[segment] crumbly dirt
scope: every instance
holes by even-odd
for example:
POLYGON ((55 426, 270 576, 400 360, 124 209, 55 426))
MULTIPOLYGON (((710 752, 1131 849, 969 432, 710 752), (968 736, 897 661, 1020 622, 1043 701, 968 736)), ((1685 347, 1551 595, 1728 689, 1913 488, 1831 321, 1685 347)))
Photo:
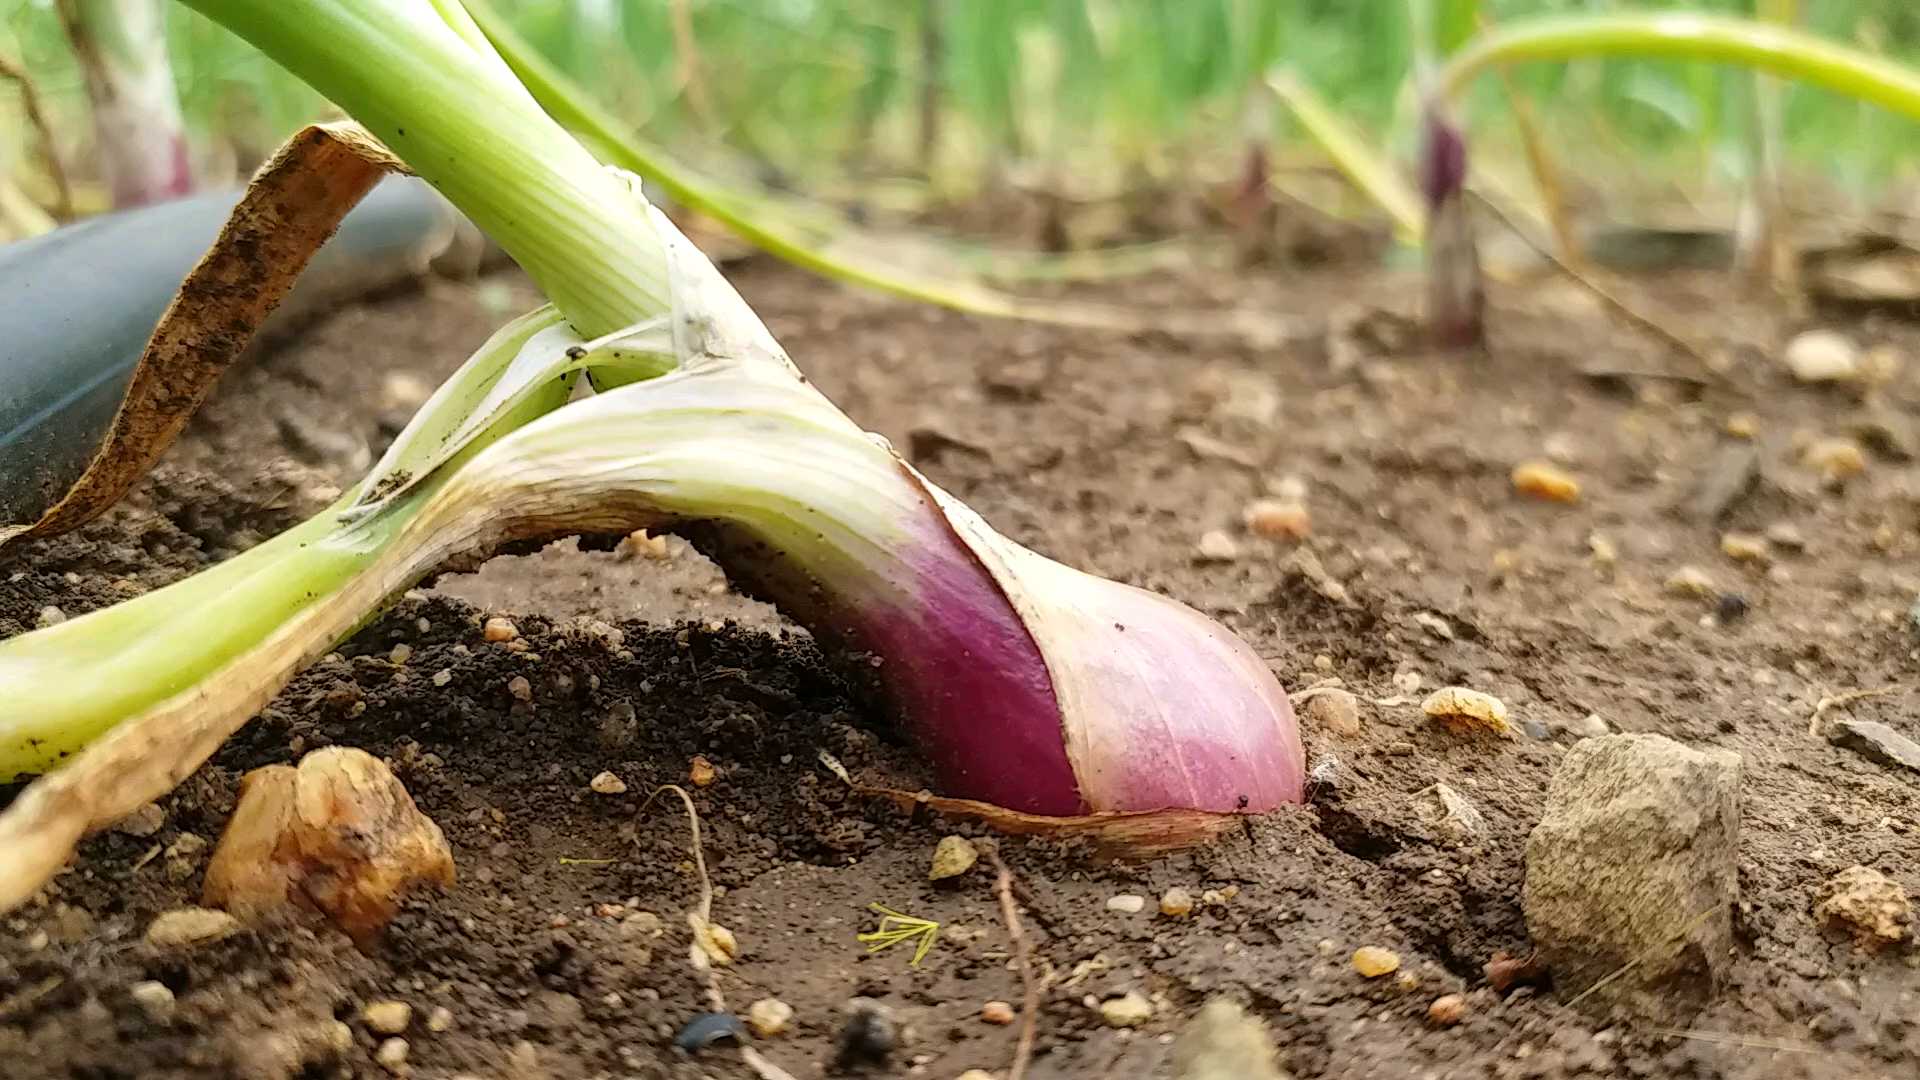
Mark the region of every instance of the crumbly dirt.
MULTIPOLYGON (((1363 698, 1358 734, 1339 736, 1303 719, 1316 776, 1311 805, 1255 821, 1212 848, 1132 866, 1102 862, 1072 845, 1002 840, 1047 986, 1031 1078, 1171 1077, 1170 1036, 1212 995, 1237 997, 1267 1023, 1289 1073, 1303 1077, 1906 1077, 1920 1071, 1920 952, 1861 953, 1812 916, 1817 887, 1852 864, 1875 866, 1920 895, 1920 780, 1808 733, 1817 702, 1852 690, 1896 688, 1825 711, 1915 729, 1916 476, 1899 445, 1920 399, 1920 362, 1871 392, 1797 386, 1774 358, 1805 319, 1708 276, 1670 276, 1625 287, 1635 302, 1702 346, 1704 358, 1669 355, 1560 282, 1497 287, 1490 351, 1466 356, 1424 352, 1400 318, 1419 286, 1401 274, 1334 267, 1157 279, 1088 289, 1088 297, 1153 312, 1232 303, 1292 318, 1303 331, 1281 346, 1159 333, 1120 335, 975 320, 855 293, 759 261, 735 271, 743 291, 822 389, 1012 537, 1071 563, 1183 598, 1244 634, 1293 689, 1336 676, 1363 698), (1482 970, 1498 951, 1524 958, 1523 851, 1553 768, 1591 713, 1613 728, 1739 751, 1745 762, 1738 948, 1727 987, 1683 1030, 1586 1012, 1548 978, 1496 992, 1482 970), (1460 738, 1430 729, 1416 705, 1423 690, 1464 683, 1503 698, 1521 730, 1513 739, 1460 738), (1836 488, 1801 463, 1800 447, 1877 417, 1884 426, 1864 473, 1836 488), (1240 525, 1246 502, 1301 485, 1313 534, 1300 544, 1255 538, 1240 525), (1476 803, 1487 829, 1462 847, 1420 817, 1416 793, 1439 781, 1476 803), (1582 485, 1577 504, 1530 501, 1513 493, 1510 470, 1531 459, 1559 461, 1582 485), (1787 525, 1805 541, 1752 565, 1722 555, 1721 534, 1787 525), (1150 997, 1155 1013, 1138 1031, 1109 1030, 1089 1004, 1130 990, 1150 997), (1171 886, 1239 891, 1186 919, 1158 918, 1152 898, 1171 886), (1751 446, 1760 477, 1702 514, 1697 493, 1751 446), (1348 960, 1364 944, 1398 951, 1406 978, 1362 979, 1348 960), (1672 595, 1663 583, 1689 563, 1737 600, 1672 595), (1211 528, 1238 540, 1237 560, 1199 561, 1195 544, 1211 528), (1467 996, 1458 1026, 1430 1026, 1428 1004, 1448 992, 1467 996), (1150 898, 1141 915, 1106 908, 1122 892, 1150 898), (1751 441, 1723 434, 1738 413, 1751 413, 1751 441)), ((157 832, 97 836, 38 902, 0 922, 0 1076, 81 1078, 385 1076, 360 1008, 390 998, 415 1007, 406 1067, 414 1077, 751 1077, 731 1049, 687 1057, 673 1038, 706 1004, 688 964, 685 912, 698 901, 683 813, 646 795, 707 757, 718 778, 693 792, 716 893, 713 912, 743 946, 718 983, 734 1009, 773 996, 795 1008, 793 1030, 758 1047, 797 1078, 830 1075, 849 998, 878 998, 908 1029, 880 1076, 1006 1075, 1017 1030, 981 1021, 984 1002, 1021 1000, 988 870, 930 885, 927 862, 946 825, 852 795, 819 761, 825 750, 862 778, 914 789, 926 778, 851 672, 674 540, 664 560, 590 544, 501 559, 410 596, 296 681, 163 806, 157 832), (447 894, 413 898, 379 945, 363 953, 324 926, 272 924, 194 951, 159 951, 141 938, 156 913, 195 901, 208 852, 246 770, 340 742, 385 756, 453 844, 460 880, 447 894), (939 942, 916 969, 905 946, 869 954, 854 935, 875 926, 874 903, 940 922, 939 942), (173 990, 174 1011, 156 1019, 129 996, 146 979, 173 990), (515 619, 519 647, 482 641, 486 614, 515 619), (588 789, 604 769, 628 785, 618 796, 588 789)), ((70 537, 36 543, 0 572, 0 635, 28 629, 48 605, 71 615, 178 578, 289 525, 363 470, 429 386, 531 294, 518 278, 495 278, 356 306, 227 380, 160 471, 114 514, 70 537)), ((1920 359, 1914 327, 1852 313, 1842 327, 1920 359)))

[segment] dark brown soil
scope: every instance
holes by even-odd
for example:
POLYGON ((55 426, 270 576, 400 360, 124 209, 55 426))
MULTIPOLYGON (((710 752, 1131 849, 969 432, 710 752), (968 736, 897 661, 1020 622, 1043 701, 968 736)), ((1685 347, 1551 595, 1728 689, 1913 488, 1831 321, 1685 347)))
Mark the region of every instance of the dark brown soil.
MULTIPOLYGON (((1630 289, 1639 302, 1708 347, 1717 372, 1648 344, 1559 283, 1500 289, 1488 356, 1422 353, 1395 322, 1417 284, 1383 272, 1274 272, 1105 286, 1096 297, 1150 311, 1232 302, 1334 327, 1279 349, 1162 334, 1119 336, 974 320, 849 292, 758 262, 735 274, 748 298, 826 392, 1013 537, 1068 562, 1181 597, 1245 634, 1294 689, 1333 676, 1373 700, 1458 682, 1504 698, 1527 737, 1467 742, 1431 732, 1414 704, 1363 705, 1358 736, 1306 729, 1318 776, 1313 805, 1258 821, 1215 848, 1131 867, 1101 862, 1075 847, 1003 840, 1048 987, 1032 1078, 1168 1077, 1169 1036, 1213 994, 1249 1002, 1295 1077, 1910 1077, 1920 1070, 1920 953, 1863 954, 1812 920, 1814 889, 1842 868, 1865 862, 1920 892, 1920 781, 1808 734, 1816 701, 1854 689, 1899 688, 1828 711, 1915 730, 1916 475, 1889 445, 1841 489, 1801 465, 1796 447, 1878 415, 1904 426, 1920 398, 1920 364, 1870 396, 1796 386, 1772 358, 1798 322, 1709 278, 1667 278, 1630 289), (1739 954, 1723 992, 1683 1031, 1570 1008, 1577 987, 1489 988, 1482 968, 1498 950, 1524 957, 1523 849, 1552 769, 1590 712, 1614 728, 1740 751, 1745 761, 1739 954), (1762 478, 1715 522, 1693 513, 1696 489, 1726 458, 1728 417, 1753 413, 1762 478), (1304 483, 1315 525, 1302 549, 1246 535, 1241 507, 1290 476, 1304 483), (1484 838, 1457 848, 1420 819, 1414 794, 1439 781, 1461 790, 1487 817, 1484 838), (1511 491, 1515 463, 1558 456, 1584 485, 1578 505, 1525 501, 1511 491), (1720 533, 1788 524, 1807 542, 1760 568, 1721 555, 1720 533), (1697 564, 1746 603, 1743 615, 1662 588, 1681 564, 1697 564), (1107 1029, 1089 1003, 1132 990, 1152 998, 1156 1015, 1137 1033, 1107 1029), (1155 917, 1152 898, 1171 886, 1239 892, 1185 921, 1155 917), (1362 944, 1399 951, 1408 980, 1364 981, 1347 961, 1362 944), (1240 559, 1200 563, 1195 542, 1209 528, 1238 537, 1240 559), (1466 1020, 1441 1030, 1424 1019, 1435 996, 1466 993, 1466 1020), (1301 550, 1352 596, 1327 600, 1301 550), (1142 915, 1107 910, 1119 892, 1150 897, 1142 915)), ((683 1055, 672 1039, 705 1005, 686 958, 685 913, 698 899, 681 812, 644 794, 706 756, 719 779, 695 790, 720 920, 744 948, 719 983, 734 1008, 771 996, 794 1006, 794 1029, 760 1048, 798 1078, 827 1075, 848 998, 879 998, 910 1030, 882 1074, 950 1080, 975 1067, 1005 1078, 1017 1029, 982 1022, 983 1003, 1021 999, 986 868, 949 886, 927 883, 928 856, 945 827, 851 795, 818 761, 825 750, 863 778, 915 788, 919 767, 844 671, 676 541, 666 561, 575 548, 495 562, 414 595, 300 678, 164 806, 157 833, 101 835, 0 937, 0 1076, 71 1077, 383 1076, 360 1007, 387 998, 414 1005, 408 1066, 415 1077, 749 1077, 737 1054, 683 1055), (208 843, 219 836, 243 771, 339 742, 384 755, 454 845, 460 880, 446 895, 417 897, 369 952, 322 926, 270 925, 188 953, 156 951, 140 937, 155 913, 196 901, 208 843), (916 970, 905 947, 866 954, 873 903, 940 921, 939 943, 916 970), (179 999, 171 1019, 153 1020, 128 994, 143 979, 164 982, 179 999), (515 618, 525 650, 482 642, 486 613, 515 618), (602 769, 624 778, 625 795, 589 791, 602 769), (616 624, 617 646, 576 617, 616 624)), ((174 579, 294 522, 365 466, 429 385, 531 294, 508 278, 395 298, 343 312, 227 383, 159 473, 109 519, 0 567, 0 635, 22 631, 50 604, 71 615, 174 579)), ((1851 316, 1848 330, 1915 355, 1920 333, 1851 316)))

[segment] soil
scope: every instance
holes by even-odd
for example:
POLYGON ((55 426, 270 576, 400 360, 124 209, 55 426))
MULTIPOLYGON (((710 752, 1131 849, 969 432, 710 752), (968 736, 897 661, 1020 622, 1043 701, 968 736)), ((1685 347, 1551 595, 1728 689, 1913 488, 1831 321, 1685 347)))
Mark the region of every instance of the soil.
MULTIPOLYGON (((1920 782, 1808 732, 1821 698, 1893 687, 1825 710, 1915 732, 1916 473, 1902 444, 1920 398, 1920 363, 1870 392, 1796 385, 1774 358, 1804 318, 1708 275, 1639 280, 1624 294, 1704 349, 1701 358, 1669 353, 1558 280, 1497 287, 1488 351, 1456 356, 1422 350, 1403 317, 1418 284, 1403 274, 1340 265, 1103 284, 1086 297, 1152 311, 1234 304, 1288 317, 1306 331, 1279 345, 1169 333, 1111 334, 971 319, 848 291, 762 261, 733 275, 802 367, 834 398, 1013 538, 1074 564, 1180 597, 1244 634, 1293 690, 1335 677, 1363 698, 1358 732, 1337 734, 1302 718, 1316 776, 1310 805, 1259 819, 1210 848, 1134 865, 1103 861, 1070 844, 1000 839, 1046 987, 1031 1078, 1172 1077, 1171 1038, 1209 997, 1235 997, 1266 1023, 1293 1077, 1910 1077, 1920 1070, 1920 953, 1863 953, 1813 919, 1814 891, 1842 868, 1866 863, 1920 893, 1920 782), (1546 978, 1495 991, 1483 968, 1499 951, 1524 958, 1523 849, 1557 760, 1596 723, 1739 752, 1744 761, 1739 947, 1725 987, 1684 1029, 1606 1015, 1546 978), (1458 738, 1431 729, 1416 705, 1425 688, 1468 684, 1504 699, 1522 733, 1511 740, 1458 738), (1314 522, 1304 542, 1266 541, 1240 525, 1249 500, 1303 485, 1314 522), (1801 463, 1802 446, 1879 422, 1865 472, 1836 487, 1801 463), (1460 845, 1420 817, 1417 793, 1443 781, 1484 814, 1485 833, 1460 845), (1517 497, 1509 471, 1534 459, 1558 460, 1582 485, 1572 505, 1517 497), (1785 526, 1801 534, 1763 565, 1722 555, 1722 533, 1785 526), (1132 990, 1150 998, 1154 1014, 1139 1030, 1108 1029, 1091 1003, 1132 990), (1157 916, 1155 898, 1171 887, 1238 891, 1182 920, 1157 916), (1364 980, 1348 961, 1361 945, 1397 951, 1403 977, 1364 980), (1686 563, 1710 574, 1722 596, 1675 596, 1664 583, 1686 563), (1195 544, 1211 528, 1237 540, 1237 559, 1202 561, 1195 544), (1429 1003, 1464 993, 1458 1025, 1433 1026, 1429 1003), (1123 892, 1149 898, 1140 915, 1107 908, 1123 892), (1723 433, 1744 412, 1752 439, 1723 433)), ((78 1078, 383 1076, 361 1008, 394 999, 413 1005, 406 1070, 414 1077, 751 1077, 737 1052, 676 1050, 679 1029, 706 1009, 683 918, 699 896, 679 804, 646 796, 706 757, 718 778, 693 793, 720 921, 742 944, 718 983, 734 1010, 771 996, 794 1007, 793 1029, 758 1048, 797 1078, 832 1074, 850 998, 876 998, 904 1028, 879 1076, 1006 1075, 1018 1029, 981 1020, 984 1003, 1022 999, 989 870, 930 884, 930 853, 953 826, 854 795, 819 762, 825 750, 861 779, 917 789, 927 778, 856 677, 674 539, 664 560, 572 541, 425 585, 302 676, 162 806, 160 827, 95 836, 38 901, 0 923, 0 1076, 78 1078), (142 941, 155 914, 193 902, 244 771, 339 742, 385 757, 453 845, 460 878, 445 894, 419 894, 365 952, 323 924, 277 922, 186 952, 142 941), (866 952, 875 903, 940 923, 937 944, 916 968, 908 946, 866 952), (176 995, 171 1013, 144 1011, 129 989, 153 979, 176 995), (488 614, 516 621, 518 645, 482 641, 488 614), (618 796, 588 788, 603 769, 625 780, 618 796)), ((339 313, 228 380, 157 473, 103 522, 30 548, 0 574, 0 635, 27 630, 49 605, 70 616, 176 579, 294 523, 361 472, 432 384, 532 294, 517 277, 383 298, 339 313)), ((1838 323, 1861 339, 1920 357, 1915 328, 1853 312, 1838 323)))

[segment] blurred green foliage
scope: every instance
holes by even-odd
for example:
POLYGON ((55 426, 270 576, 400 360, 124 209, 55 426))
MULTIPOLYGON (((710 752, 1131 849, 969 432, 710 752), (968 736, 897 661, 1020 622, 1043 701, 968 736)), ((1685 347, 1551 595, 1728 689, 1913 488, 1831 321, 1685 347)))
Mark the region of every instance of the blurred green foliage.
MULTIPOLYGON (((695 159, 735 154, 808 187, 829 188, 851 177, 914 175, 929 164, 952 185, 1022 167, 1064 186, 1099 189, 1138 169, 1176 179, 1191 162, 1216 163, 1211 176, 1229 172, 1259 73, 1287 66, 1361 127, 1403 152, 1410 143, 1415 26, 1423 22, 1438 53, 1457 47, 1487 19, 1508 22, 1551 12, 1686 8, 1753 15, 1756 0, 1617 3, 1604 0, 1000 0, 494 0, 525 36, 649 136, 695 159), (938 117, 938 159, 920 161, 922 110, 931 103, 938 117), (685 3, 698 60, 687 64, 674 34, 675 5, 685 3), (712 115, 688 107, 704 96, 712 115)), ((1514 76, 1572 171, 1611 182, 1698 193, 1742 180, 1751 115, 1752 76, 1709 66, 1651 61, 1599 60, 1521 68, 1514 76)), ((172 10, 168 26, 185 112, 210 176, 239 176, 298 124, 322 114, 326 104, 236 39, 182 8, 172 10)), ((1907 121, 1816 91, 1788 91, 1784 126, 1790 164, 1858 194, 1916 176, 1920 131, 1907 121)), ((82 89, 49 0, 0 0, 0 50, 31 70, 56 121, 63 154, 87 176, 89 132, 82 89)), ((1911 0, 1801 0, 1804 28, 1920 65, 1920 5, 1911 0)), ((1499 80, 1485 79, 1462 107, 1485 156, 1514 150, 1499 80)), ((0 167, 15 169, 29 146, 13 87, 0 83, 0 167)), ((1272 116, 1284 150, 1303 143, 1277 110, 1272 116)))

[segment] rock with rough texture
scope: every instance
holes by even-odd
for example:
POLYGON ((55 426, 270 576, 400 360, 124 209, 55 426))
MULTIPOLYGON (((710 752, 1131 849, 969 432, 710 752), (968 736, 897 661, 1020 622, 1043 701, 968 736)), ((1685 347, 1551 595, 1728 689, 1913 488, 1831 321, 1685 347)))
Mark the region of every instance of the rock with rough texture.
POLYGON ((1415 797, 1416 814, 1445 841, 1454 844, 1467 844, 1481 839, 1487 831, 1484 815, 1459 791, 1443 783, 1436 783, 1418 793, 1415 797))
POLYGON ((1697 1011, 1721 980, 1733 946, 1732 911, 1737 899, 1740 759, 1730 751, 1696 751, 1659 735, 1625 734, 1585 739, 1569 750, 1551 780, 1544 816, 1528 838, 1523 903, 1529 934, 1560 993, 1569 997, 1592 990, 1590 1002, 1675 1020, 1697 1011))
POLYGON ((455 872, 450 849, 439 827, 419 811, 400 781, 384 763, 363 751, 346 747, 330 747, 307 754, 297 767, 275 765, 253 770, 242 781, 239 803, 208 866, 202 900, 248 919, 259 919, 292 907, 316 909, 362 943, 372 940, 397 911, 403 895, 419 884, 451 885, 455 872))
POLYGON ((1857 946, 1868 951, 1878 951, 1908 939, 1914 920, 1913 906, 1901 885, 1870 867, 1856 865, 1838 874, 1820 889, 1814 913, 1824 923, 1850 932, 1857 946))
POLYGON ((936 846, 931 862, 928 878, 935 881, 950 879, 967 873, 978 861, 978 850, 970 840, 962 836, 950 835, 942 838, 936 846))
POLYGON ((1832 721, 1826 728, 1826 736, 1831 743, 1853 750, 1874 761, 1887 765, 1920 771, 1920 743, 1901 734, 1889 726, 1879 722, 1843 719, 1832 721))
POLYGON ((1285 1076, 1276 1065, 1273 1041, 1265 1027, 1258 1019, 1248 1016, 1239 1004, 1227 998, 1214 998, 1181 1030, 1173 1050, 1175 1080, 1284 1080, 1285 1076))

